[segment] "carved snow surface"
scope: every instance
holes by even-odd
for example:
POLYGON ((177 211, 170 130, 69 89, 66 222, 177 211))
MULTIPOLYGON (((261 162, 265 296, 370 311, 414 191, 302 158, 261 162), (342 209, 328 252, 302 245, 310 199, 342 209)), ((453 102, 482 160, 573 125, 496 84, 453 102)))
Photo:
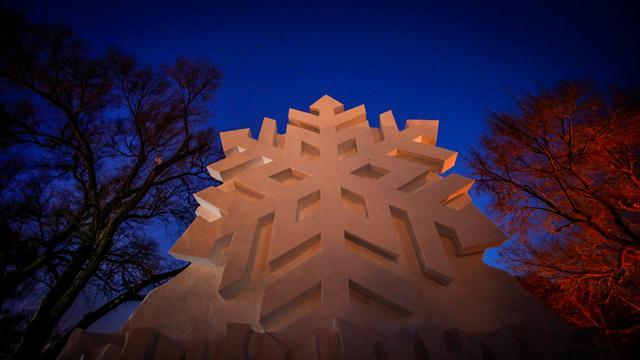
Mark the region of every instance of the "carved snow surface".
POLYGON ((179 259, 222 267, 218 294, 230 301, 248 287, 253 286, 264 292, 260 309, 260 321, 263 327, 277 330, 306 315, 296 308, 311 308, 306 303, 319 300, 317 306, 345 311, 354 304, 369 305, 408 317, 412 312, 410 259, 416 258, 423 281, 435 281, 445 286, 455 279, 445 259, 440 236, 446 236, 453 242, 460 255, 470 254, 501 243, 503 237, 493 224, 478 213, 466 194, 474 181, 454 174, 443 178, 437 175, 454 166, 457 153, 435 146, 438 121, 412 121, 400 132, 391 112, 381 114, 379 130, 368 126, 363 105, 344 112, 341 104, 326 95, 311 106, 312 114, 290 109, 287 135, 277 135, 275 120, 264 118, 258 140, 253 139, 248 129, 225 132, 220 135, 227 157, 209 166, 211 175, 225 184, 194 194, 200 205, 198 217, 171 250, 171 254, 179 259), (302 251, 316 235, 320 240, 319 251, 312 253, 302 251), (221 260, 214 253, 219 241, 228 247, 226 259, 221 260), (297 265, 279 273, 275 268, 285 260, 297 260, 297 265), (393 261, 383 269, 370 259, 371 254, 393 261), (409 236, 410 252, 402 253, 401 236, 409 236), (255 272, 260 272, 261 281, 257 284, 255 272), (393 222, 401 222, 399 230, 393 222))
POLYGON ((481 263, 482 250, 500 244, 505 236, 472 205, 468 192, 474 181, 456 174, 440 175, 453 167, 458 153, 435 146, 439 121, 429 120, 409 120, 401 131, 390 111, 380 115, 380 128, 369 127, 363 105, 345 111, 342 104, 326 95, 310 106, 311 113, 290 109, 286 134, 277 134, 275 120, 264 118, 258 139, 252 138, 248 128, 220 134, 226 158, 208 166, 210 174, 224 184, 197 192, 198 216, 169 251, 173 256, 193 263, 187 270, 149 295, 122 330, 128 333, 149 327, 180 344, 181 349, 187 349, 186 341, 208 340, 205 353, 220 358, 260 358, 263 346, 280 358, 310 359, 387 357, 418 358, 428 353, 483 358, 482 339, 506 323, 530 321, 533 328, 562 327, 561 322, 521 289, 510 277, 481 263))

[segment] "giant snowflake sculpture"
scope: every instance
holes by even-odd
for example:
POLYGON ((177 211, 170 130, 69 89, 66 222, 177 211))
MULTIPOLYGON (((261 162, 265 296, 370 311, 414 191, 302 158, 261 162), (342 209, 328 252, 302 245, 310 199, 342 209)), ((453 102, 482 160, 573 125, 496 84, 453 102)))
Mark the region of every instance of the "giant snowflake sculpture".
MULTIPOLYGON (((457 153, 435 146, 438 122, 431 120, 407 120, 405 130, 399 131, 391 111, 380 115, 380 128, 369 127, 363 105, 344 112, 342 104, 326 95, 310 106, 311 113, 290 109, 286 135, 277 134, 275 120, 265 118, 258 139, 252 139, 249 128, 221 133, 226 158, 208 166, 211 175, 224 183, 194 194, 199 204, 197 217, 170 251, 173 256, 193 263, 185 272, 150 294, 123 329, 130 335, 110 344, 112 353, 124 358, 142 354, 229 358, 285 358, 301 359, 358 358, 392 356, 399 358, 454 356, 462 358, 482 358, 482 342, 496 353, 507 351, 499 346, 514 343, 508 332, 501 332, 505 323, 530 318, 548 325, 558 321, 525 294, 506 274, 482 265, 479 254, 486 248, 501 243, 505 236, 476 209, 467 193, 474 181, 455 174, 439 176, 454 165, 457 153), (491 333, 500 340, 487 340, 485 335, 491 333)), ((75 349, 95 349, 86 344, 75 349)), ((82 336, 77 334, 74 341, 81 343, 82 336)))
POLYGON ((391 112, 381 114, 379 129, 369 127, 363 105, 344 112, 342 104, 326 95, 310 106, 311 113, 290 110, 286 136, 276 134, 276 120, 264 119, 258 140, 252 139, 249 129, 224 132, 221 136, 226 158, 209 166, 210 175, 225 184, 194 194, 200 205, 197 211, 198 217, 170 251, 172 255, 181 259, 221 266, 222 279, 218 291, 228 301, 251 285, 264 291, 260 312, 260 323, 267 329, 278 326, 283 310, 305 298, 321 297, 318 305, 346 314, 350 313, 349 292, 358 292, 404 315, 412 314, 410 281, 412 272, 445 285, 453 280, 439 235, 451 238, 461 256, 501 243, 503 236, 471 203, 467 192, 474 181, 455 174, 443 178, 438 175, 454 166, 457 153, 435 146, 438 121, 408 120, 406 129, 400 132, 391 112), (259 268, 259 256, 266 260, 266 266, 259 268), (413 270, 410 263, 415 259, 416 266, 413 270), (403 241, 409 246, 403 251, 403 241))

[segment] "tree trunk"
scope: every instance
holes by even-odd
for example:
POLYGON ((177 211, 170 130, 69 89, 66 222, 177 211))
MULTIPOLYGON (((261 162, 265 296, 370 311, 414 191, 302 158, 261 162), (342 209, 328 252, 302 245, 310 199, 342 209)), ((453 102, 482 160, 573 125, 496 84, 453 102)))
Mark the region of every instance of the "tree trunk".
POLYGON ((179 268, 167 271, 163 273, 153 275, 137 284, 123 293, 104 304, 99 308, 84 315, 81 320, 77 322, 75 326, 69 329, 63 336, 58 339, 49 347, 43 355, 44 359, 54 359, 63 349, 72 333, 75 328, 79 328, 85 330, 97 321, 114 309, 123 304, 130 301, 142 301, 146 295, 139 294, 139 292, 164 280, 172 278, 182 272, 187 267, 186 265, 179 268))
MULTIPOLYGON (((35 314, 29 323, 24 333, 20 343, 12 356, 12 359, 32 359, 39 358, 44 347, 58 322, 70 307, 86 285, 91 277, 93 266, 87 266, 83 271, 82 268, 89 260, 89 255, 93 247, 90 243, 78 249, 77 254, 43 299, 35 314)), ((95 263, 95 256, 92 262, 95 263)))

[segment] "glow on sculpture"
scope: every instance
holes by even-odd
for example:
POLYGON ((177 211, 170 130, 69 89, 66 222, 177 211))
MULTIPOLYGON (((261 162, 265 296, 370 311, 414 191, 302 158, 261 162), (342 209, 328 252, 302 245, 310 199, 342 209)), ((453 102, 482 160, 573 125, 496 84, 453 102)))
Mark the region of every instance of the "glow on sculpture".
POLYGON ((290 109, 286 134, 277 134, 275 120, 264 118, 258 139, 251 138, 249 128, 221 133, 226 158, 208 166, 210 174, 224 184, 196 193, 198 216, 169 251, 174 257, 191 262, 189 268, 164 285, 151 292, 119 333, 107 337, 76 330, 62 357, 83 354, 92 359, 108 350, 113 357, 162 356, 205 358, 325 359, 366 357, 381 353, 397 359, 422 358, 427 351, 431 358, 483 358, 483 346, 494 354, 534 351, 539 358, 561 358, 560 339, 569 326, 531 297, 506 273, 486 266, 481 259, 484 249, 499 245, 506 237, 474 206, 468 193, 474 181, 456 174, 440 175, 453 167, 458 153, 435 146, 438 127, 437 120, 407 120, 405 129, 400 131, 390 110, 380 115, 380 128, 369 127, 363 105, 344 111, 342 104, 326 95, 310 106, 310 113, 290 109), (514 331, 524 335, 526 346, 515 340, 514 331))

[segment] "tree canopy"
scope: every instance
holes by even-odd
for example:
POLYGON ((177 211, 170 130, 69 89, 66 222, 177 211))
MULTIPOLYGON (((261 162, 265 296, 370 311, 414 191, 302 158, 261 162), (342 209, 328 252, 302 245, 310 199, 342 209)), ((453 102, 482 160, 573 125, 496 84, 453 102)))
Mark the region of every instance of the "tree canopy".
POLYGON ((582 327, 598 327, 626 341, 639 336, 640 322, 640 99, 634 91, 599 91, 587 82, 563 82, 551 89, 543 89, 537 94, 517 99, 514 111, 492 113, 488 119, 489 132, 482 137, 480 146, 471 153, 470 164, 481 189, 491 195, 491 208, 501 224, 513 237, 500 250, 501 259, 521 278, 524 285, 575 325, 582 327))
POLYGON ((82 293, 94 293, 104 299, 102 306, 85 315, 76 326, 86 328, 110 310, 127 301, 142 299, 147 290, 180 272, 184 265, 163 259, 158 250, 158 242, 149 226, 159 221, 186 222, 193 217, 192 192, 212 183, 205 169, 220 153, 215 145, 213 128, 209 125, 211 99, 220 82, 221 72, 209 62, 182 58, 163 66, 143 65, 131 56, 115 49, 97 53, 68 29, 61 26, 34 24, 18 14, 2 12, 1 16, 0 47, 0 142, 3 173, 0 177, 1 242, 0 255, 0 298, 3 332, 2 357, 12 354, 16 358, 36 358, 48 346, 48 355, 55 355, 67 339, 69 329, 59 328, 59 322, 82 293))

